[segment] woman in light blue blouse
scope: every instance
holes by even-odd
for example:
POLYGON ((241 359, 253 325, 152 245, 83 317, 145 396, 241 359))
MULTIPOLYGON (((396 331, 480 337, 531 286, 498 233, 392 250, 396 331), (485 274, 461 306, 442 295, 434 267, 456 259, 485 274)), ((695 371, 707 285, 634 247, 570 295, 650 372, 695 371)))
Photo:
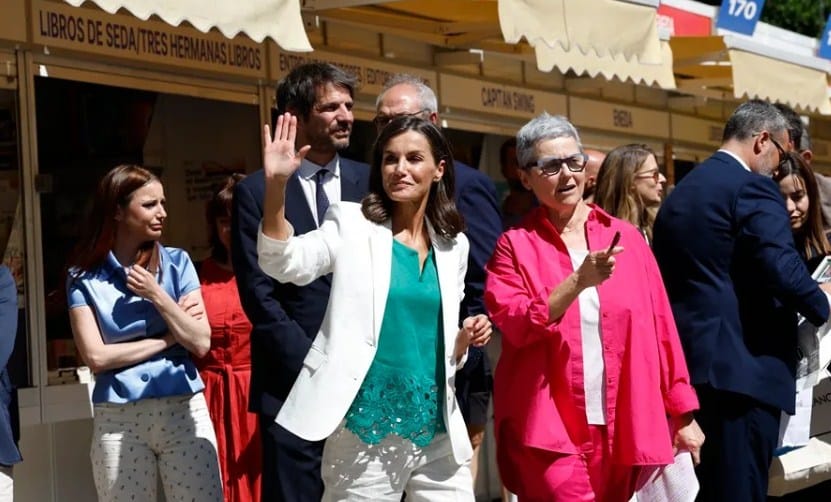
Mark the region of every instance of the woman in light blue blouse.
POLYGON ((203 394, 203 384, 189 354, 204 356, 209 350, 210 332, 195 270, 187 253, 180 249, 163 247, 159 243, 166 217, 164 192, 160 179, 139 166, 123 165, 113 169, 100 181, 90 217, 84 226, 84 233, 70 258, 67 288, 71 326, 79 353, 96 377, 93 393, 94 427, 91 456, 96 487, 100 501, 131 500, 156 501, 157 470, 160 474, 167 500, 221 501, 222 495, 215 435, 203 394))
POLYGON ((259 263, 264 272, 278 280, 303 285, 323 275, 332 274, 330 299, 319 333, 314 340, 298 376, 276 419, 281 426, 308 441, 327 439, 322 458, 323 500, 365 500, 399 502, 404 491, 408 500, 473 501, 472 482, 469 466, 472 450, 453 388, 455 371, 463 364, 468 345, 484 345, 491 336, 491 324, 484 314, 467 318, 459 328, 459 305, 463 296, 468 247, 461 218, 451 198, 454 190, 453 162, 448 144, 435 126, 421 118, 405 117, 391 121, 382 131, 374 148, 369 194, 361 203, 338 202, 331 205, 319 229, 296 237, 284 214, 285 187, 310 147, 295 148, 297 119, 288 114, 279 117, 273 141, 266 125, 264 161, 266 181, 262 229, 258 243, 259 263))

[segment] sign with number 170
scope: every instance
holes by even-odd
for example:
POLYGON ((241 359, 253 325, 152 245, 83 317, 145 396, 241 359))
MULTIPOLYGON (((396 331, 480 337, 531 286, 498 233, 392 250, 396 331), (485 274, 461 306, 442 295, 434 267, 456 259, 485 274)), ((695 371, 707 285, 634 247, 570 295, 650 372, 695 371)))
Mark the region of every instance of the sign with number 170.
POLYGON ((759 19, 763 8, 765 0, 723 0, 719 12, 717 20, 716 27, 748 35, 752 35, 759 19))
POLYGON ((831 59, 831 15, 829 15, 820 43, 818 50, 818 56, 827 59, 831 59))

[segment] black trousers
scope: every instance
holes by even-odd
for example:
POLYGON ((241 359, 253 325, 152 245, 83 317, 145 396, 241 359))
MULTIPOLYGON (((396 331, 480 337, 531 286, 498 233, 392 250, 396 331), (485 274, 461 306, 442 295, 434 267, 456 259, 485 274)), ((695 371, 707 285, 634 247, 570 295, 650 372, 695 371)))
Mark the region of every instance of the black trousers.
POLYGON ((694 415, 705 435, 705 440, 701 453, 701 464, 695 469, 701 487, 697 502, 762 502, 767 499, 768 473, 779 432, 780 410, 760 402, 748 396, 715 389, 707 385, 696 385, 701 410, 694 415))
POLYGON ((262 463, 261 502, 320 502, 323 494, 323 484, 321 478, 321 458, 325 441, 311 442, 301 439, 274 422, 274 416, 259 414, 263 458, 262 463))

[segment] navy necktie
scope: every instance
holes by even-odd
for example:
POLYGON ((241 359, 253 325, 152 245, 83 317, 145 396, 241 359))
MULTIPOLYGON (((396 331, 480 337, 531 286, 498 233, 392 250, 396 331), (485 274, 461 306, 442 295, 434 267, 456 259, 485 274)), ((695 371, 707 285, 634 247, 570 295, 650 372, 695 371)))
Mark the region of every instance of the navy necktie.
POLYGON ((319 225, 322 224, 326 211, 329 206, 329 201, 324 188, 324 183, 325 177, 328 171, 324 168, 322 168, 315 173, 316 187, 315 197, 318 220, 319 225))

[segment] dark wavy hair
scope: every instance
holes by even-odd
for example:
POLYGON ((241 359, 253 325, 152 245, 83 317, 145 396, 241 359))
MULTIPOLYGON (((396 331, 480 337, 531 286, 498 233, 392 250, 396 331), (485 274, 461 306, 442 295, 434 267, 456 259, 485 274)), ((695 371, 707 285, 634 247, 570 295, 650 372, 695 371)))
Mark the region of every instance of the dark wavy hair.
POLYGON ((806 260, 818 255, 826 255, 831 254, 831 247, 824 231, 824 220, 821 209, 820 196, 816 178, 811 168, 797 152, 788 152, 786 159, 779 167, 774 176, 774 180, 777 184, 789 176, 793 176, 802 182, 809 201, 809 207, 805 225, 794 236, 796 246, 803 253, 806 260))
POLYGON ((353 98, 357 81, 353 74, 349 73, 337 66, 322 62, 314 62, 300 65, 291 70, 278 84, 276 92, 276 102, 278 114, 290 111, 297 116, 307 119, 317 99, 317 88, 331 82, 335 87, 345 88, 353 98))
MULTIPOLYGON (((82 228, 81 235, 67 262, 67 269, 76 269, 75 276, 85 272, 92 272, 102 265, 115 242, 116 226, 115 216, 119 208, 126 208, 137 190, 152 182, 160 182, 159 178, 145 168, 135 165, 119 165, 108 172, 99 182, 91 210, 82 228)), ((157 250, 155 241, 148 241, 139 248, 134 263, 143 267, 147 267, 157 250)))
POLYGON ((384 189, 382 171, 384 152, 390 140, 409 131, 417 132, 426 138, 430 146, 434 162, 445 161, 444 173, 440 180, 432 184, 429 194, 425 214, 437 234, 444 238, 451 239, 464 229, 464 222, 454 203, 455 177, 453 158, 450 146, 439 129, 429 121, 417 117, 403 116, 393 120, 382 130, 373 147, 372 160, 369 181, 369 193, 362 201, 362 212, 367 219, 376 223, 382 223, 391 217, 394 204, 384 189))
POLYGON ((219 183, 213 192, 213 195, 206 205, 206 220, 208 228, 209 243, 211 247, 211 257, 216 261, 226 265, 229 261, 228 253, 219 237, 216 224, 219 218, 231 216, 232 208, 233 194, 234 188, 238 182, 245 178, 245 175, 240 173, 233 173, 219 183))

